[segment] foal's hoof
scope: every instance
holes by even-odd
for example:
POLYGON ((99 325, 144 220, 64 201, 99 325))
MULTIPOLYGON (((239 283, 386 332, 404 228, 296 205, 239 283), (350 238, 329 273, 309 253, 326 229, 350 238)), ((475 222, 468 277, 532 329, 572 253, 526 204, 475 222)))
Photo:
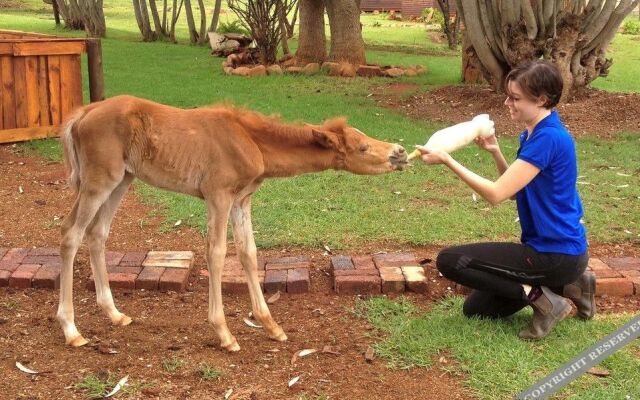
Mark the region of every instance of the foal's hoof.
POLYGON ((278 330, 280 331, 270 335, 269 334, 269 338, 272 340, 282 342, 286 341, 288 338, 287 336, 282 329, 278 330))
POLYGON ((240 347, 236 339, 234 337, 233 339, 230 343, 226 344, 221 344, 221 347, 227 351, 230 352, 236 352, 240 350, 240 347))
POLYGON ((80 335, 79 335, 67 341, 67 344, 73 347, 80 347, 85 345, 89 342, 85 338, 80 335))
POLYGON ((125 326, 129 325, 132 321, 132 319, 128 316, 124 314, 122 314, 118 320, 113 321, 113 325, 118 326, 125 326))

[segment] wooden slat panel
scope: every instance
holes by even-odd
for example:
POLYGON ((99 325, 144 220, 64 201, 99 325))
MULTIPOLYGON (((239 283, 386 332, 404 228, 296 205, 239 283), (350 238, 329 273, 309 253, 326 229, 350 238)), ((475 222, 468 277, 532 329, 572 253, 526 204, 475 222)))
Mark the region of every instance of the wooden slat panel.
POLYGON ((0 38, 6 38, 10 39, 19 38, 55 38, 56 36, 38 33, 18 31, 12 30, 2 29, 0 32, 0 38))
POLYGON ((40 41, 26 42, 14 44, 14 55, 17 56, 44 55, 53 55, 80 54, 86 51, 86 45, 84 40, 72 41, 50 41, 42 40, 40 41))
POLYGON ((25 57, 26 75, 26 90, 28 121, 27 127, 35 127, 40 126, 40 102, 38 98, 38 57, 25 57))
POLYGON ((2 64, 2 69, 0 79, 2 86, 0 89, 3 93, 2 98, 2 125, 3 129, 9 129, 16 128, 15 98, 14 93, 15 93, 14 82, 14 72, 12 56, 0 56, 0 64, 2 64))
POLYGON ((72 55, 60 56, 60 71, 61 89, 60 93, 61 99, 61 112, 63 121, 76 107, 82 106, 82 78, 80 68, 80 56, 72 55))
POLYGON ((73 74, 72 87, 73 85, 72 97, 72 101, 73 109, 83 106, 83 84, 81 66, 81 55, 73 55, 69 57, 73 58, 72 68, 73 74))
POLYGON ((39 101, 40 123, 41 126, 51 125, 51 119, 49 101, 49 89, 47 75, 47 56, 38 56, 38 97, 39 101))
POLYGON ((2 43, 0 43, 0 55, 6 55, 10 54, 13 55, 13 45, 12 43, 4 42, 2 43))
POLYGON ((23 128, 28 127, 28 108, 26 80, 26 59, 23 57, 13 57, 14 67, 14 78, 15 76, 14 85, 15 107, 16 117, 16 128, 23 128))
MULTIPOLYGON (((4 100, 3 102, 4 94, 4 87, 0 85, 0 130, 3 129, 4 109, 4 100)), ((2 69, 2 62, 0 62, 0 83, 1 85, 2 69)))
POLYGON ((44 127, 20 128, 0 131, 0 143, 6 143, 22 141, 34 139, 39 139, 58 136, 60 127, 58 126, 46 126, 44 127))
POLYGON ((48 56, 48 74, 49 96, 49 106, 52 125, 59 125, 62 119, 61 114, 61 94, 60 67, 60 56, 48 56))

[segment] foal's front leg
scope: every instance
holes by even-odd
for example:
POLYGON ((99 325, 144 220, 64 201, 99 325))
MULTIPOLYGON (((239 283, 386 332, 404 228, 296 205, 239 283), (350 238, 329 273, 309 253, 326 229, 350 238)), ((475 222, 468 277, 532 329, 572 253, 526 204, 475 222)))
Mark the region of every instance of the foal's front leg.
POLYGON ((260 322, 271 339, 279 341, 286 341, 287 337, 283 330, 275 321, 272 317, 264 298, 259 282, 257 271, 257 252, 253 232, 250 210, 251 204, 249 195, 233 206, 231 213, 231 218, 237 254, 243 266, 247 280, 252 306, 253 315, 260 322))
POLYGON ((209 219, 208 220, 207 259, 209 275, 209 294, 208 321, 212 323, 216 332, 220 339, 221 343, 221 347, 229 351, 238 351, 240 348, 235 337, 231 334, 226 323, 222 299, 222 290, 221 285, 222 273, 226 251, 226 237, 229 214, 232 199, 221 194, 215 194, 212 200, 207 201, 209 219))

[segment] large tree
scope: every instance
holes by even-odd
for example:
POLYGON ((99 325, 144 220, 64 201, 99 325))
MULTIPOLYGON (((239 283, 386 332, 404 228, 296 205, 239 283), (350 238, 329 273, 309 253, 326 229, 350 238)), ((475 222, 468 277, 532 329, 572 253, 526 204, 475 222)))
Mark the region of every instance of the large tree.
POLYGON ((65 23, 65 26, 71 29, 84 29, 87 35, 93 37, 104 37, 106 33, 106 25, 103 10, 103 4, 102 0, 54 0, 61 15, 65 23))
POLYGON ((471 44, 486 79, 496 90, 501 90, 504 78, 510 69, 523 61, 541 58, 551 60, 561 71, 565 83, 564 98, 575 90, 583 87, 598 77, 607 75, 612 60, 605 58, 607 48, 624 18, 639 4, 640 0, 522 0, 500 1, 456 0, 458 11, 463 18, 467 37, 471 44))
POLYGON ((313 62, 321 63, 325 61, 326 57, 326 44, 324 14, 325 7, 324 0, 300 0, 299 5, 299 14, 300 23, 298 47, 296 54, 297 62, 301 64, 305 64, 313 62))

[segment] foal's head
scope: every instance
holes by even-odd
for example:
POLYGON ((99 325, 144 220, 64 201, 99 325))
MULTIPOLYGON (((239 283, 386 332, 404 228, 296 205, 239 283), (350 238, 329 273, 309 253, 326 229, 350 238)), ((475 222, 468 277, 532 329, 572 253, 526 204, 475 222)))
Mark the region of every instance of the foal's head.
POLYGON ((326 121, 322 126, 312 126, 315 141, 323 147, 336 150, 339 154, 341 164, 339 168, 357 174, 365 174, 369 175, 380 174, 396 170, 402 170, 407 164, 407 153, 402 146, 378 140, 368 136, 356 128, 348 126, 344 117, 326 121))

